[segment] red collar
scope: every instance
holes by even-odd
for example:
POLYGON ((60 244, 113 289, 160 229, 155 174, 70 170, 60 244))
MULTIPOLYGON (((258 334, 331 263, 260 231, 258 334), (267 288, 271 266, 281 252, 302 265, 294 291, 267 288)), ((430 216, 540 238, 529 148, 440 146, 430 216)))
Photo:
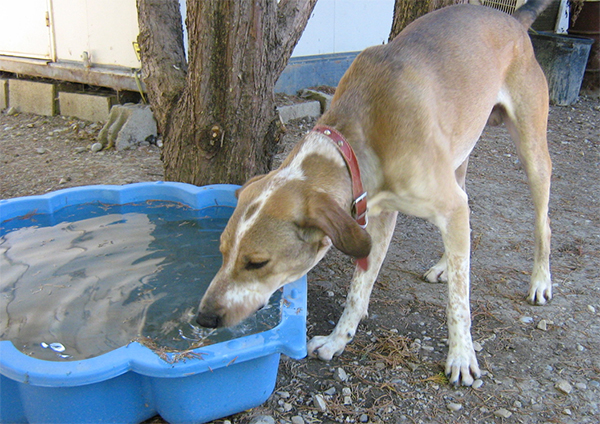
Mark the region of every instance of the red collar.
MULTIPOLYGON (((346 163, 351 178, 352 184, 353 199, 351 207, 351 213, 353 217, 362 228, 366 227, 368 223, 367 210, 367 192, 364 191, 361 179, 359 165, 353 149, 340 132, 333 128, 325 125, 318 125, 313 128, 313 131, 320 133, 328 137, 339 150, 346 163)), ((368 268, 367 258, 359 258, 356 263, 364 270, 368 268)))

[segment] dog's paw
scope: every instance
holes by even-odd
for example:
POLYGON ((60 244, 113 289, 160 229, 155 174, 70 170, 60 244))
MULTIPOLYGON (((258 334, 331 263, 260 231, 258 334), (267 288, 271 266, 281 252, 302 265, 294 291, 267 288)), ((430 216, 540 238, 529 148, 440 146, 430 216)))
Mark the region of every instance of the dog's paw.
POLYGON ((447 283, 448 279, 447 280, 446 263, 445 258, 442 258, 438 263, 427 271, 423 276, 424 280, 430 283, 447 283))
POLYGON ((335 356, 341 355, 347 343, 332 335, 327 336, 317 336, 313 338, 308 342, 307 347, 308 355, 325 361, 331 360, 335 356))
POLYGON ((473 348, 469 349, 459 349, 455 352, 450 352, 447 359, 445 372, 448 377, 451 384, 456 385, 470 386, 473 384, 474 380, 480 378, 481 374, 473 348))
POLYGON ((550 280, 545 280, 536 282, 532 281, 527 298, 528 302, 534 305, 543 305, 552 299, 552 284, 550 280))

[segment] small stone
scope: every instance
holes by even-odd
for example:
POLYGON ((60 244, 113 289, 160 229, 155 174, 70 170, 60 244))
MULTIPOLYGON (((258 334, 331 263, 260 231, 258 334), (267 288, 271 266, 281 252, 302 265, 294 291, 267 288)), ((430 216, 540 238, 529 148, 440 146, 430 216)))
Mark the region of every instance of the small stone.
POLYGON ((90 150, 95 153, 101 151, 103 149, 103 145, 102 144, 97 142, 91 145, 90 150))
POLYGON ((477 389, 481 387, 483 385, 483 381, 481 379, 477 379, 473 382, 472 387, 473 389, 477 389))
POLYGON ((298 416, 293 416, 291 419, 292 424, 304 424, 304 420, 301 416, 297 415, 298 416))
POLYGON ((36 152, 41 155, 46 153, 48 151, 44 148, 43 148, 39 147, 41 148, 36 148, 36 152))
POLYGON ((496 410, 494 413, 495 416, 498 417, 506 419, 510 418, 511 415, 512 417, 512 413, 506 409, 504 408, 503 408, 496 410))
POLYGON ((283 407, 284 411, 287 412, 291 411, 293 407, 290 403, 286 402, 284 402, 283 407))
POLYGON ((369 420, 369 418, 367 414, 361 414, 361 415, 359 419, 361 423, 367 423, 369 420))
POLYGON ((88 150, 87 148, 82 146, 79 146, 74 148, 74 152, 80 154, 78 153, 82 153, 88 150))
POLYGON ((336 392, 336 388, 334 387, 332 387, 330 388, 323 393, 330 396, 333 396, 336 392))
POLYGON ((280 397, 284 399, 286 399, 290 398, 290 393, 286 391, 277 391, 276 394, 280 397))
POLYGON ((570 393, 572 390, 572 386, 565 380, 560 380, 555 384, 555 388, 561 392, 565 394, 570 394, 570 393))
POLYGON ((476 352, 479 352, 483 350, 483 349, 482 345, 478 342, 474 341, 473 343, 473 347, 476 352))
POLYGON ((315 406, 319 411, 323 412, 327 412, 327 405, 325 400, 322 395, 318 394, 317 394, 313 396, 313 402, 315 406))
POLYGON ((494 415, 500 418, 511 418, 509 417, 513 414, 508 409, 504 408, 501 408, 496 411, 494 411, 494 415))
POLYGON ((260 415, 262 416, 257 416, 253 418, 250 422, 250 424, 275 424, 275 421, 273 417, 266 415, 260 415))
POLYGON ((581 352, 585 351, 585 347, 582 345, 578 343, 576 346, 577 350, 581 352))
POLYGON ((529 324, 533 322, 533 318, 532 317, 524 316, 520 318, 520 321, 525 324, 529 324))
POLYGON ((351 394, 351 389, 347 387, 344 387, 342 390, 342 394, 345 396, 350 396, 351 394))
POLYGON ((596 312, 596 311, 595 307, 591 305, 587 305, 588 310, 592 313, 595 314, 596 312))
POLYGON ((224 420, 222 424, 231 424, 231 421, 229 420, 224 420))
POLYGON ((61 178, 59 181, 59 185, 62 185, 67 183, 68 181, 69 180, 65 178, 61 178))
POLYGON ((563 414, 570 416, 572 415, 572 413, 570 409, 569 408, 565 408, 562 412, 563 412, 563 414))
POLYGON ((383 370, 385 367, 385 363, 383 362, 378 362, 375 364, 375 368, 378 370, 383 370))
POLYGON ((10 116, 14 116, 18 114, 18 111, 13 107, 9 107, 6 111, 6 115, 10 116))
POLYGON ((344 405, 352 405, 352 400, 351 396, 344 396, 344 405))
POLYGON ((537 328, 543 331, 547 331, 547 321, 544 319, 543 319, 538 323, 537 328))
POLYGON ((517 402, 516 400, 513 404, 515 408, 522 408, 522 404, 521 402, 517 400, 517 402))
POLYGON ((447 406, 448 409, 453 412, 456 412, 462 409, 462 404, 456 403, 448 403, 447 406))
POLYGON ((418 366, 419 365, 411 362, 407 362, 407 367, 413 372, 417 370, 418 366))
POLYGON ((343 369, 340 367, 339 367, 335 370, 334 375, 334 379, 337 381, 344 382, 348 380, 348 376, 344 369, 343 369))
POLYGON ((580 390, 587 390, 587 385, 585 383, 579 382, 577 383, 575 383, 575 387, 580 390))

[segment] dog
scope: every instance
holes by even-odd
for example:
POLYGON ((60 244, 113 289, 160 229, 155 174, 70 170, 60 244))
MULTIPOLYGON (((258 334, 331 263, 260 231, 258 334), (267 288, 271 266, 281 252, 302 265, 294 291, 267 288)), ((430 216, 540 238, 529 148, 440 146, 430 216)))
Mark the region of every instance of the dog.
POLYGON ((315 129, 306 134, 276 171, 252 178, 238 192, 238 203, 220 239, 223 263, 202 299, 196 320, 200 325, 211 328, 234 325, 265 305, 274 290, 301 277, 320 261, 332 245, 358 261, 342 315, 331 335, 314 337, 307 345, 309 355, 325 360, 340 354, 353 338, 361 319, 367 314, 370 295, 394 231, 398 211, 426 219, 439 227, 445 248, 441 260, 423 275, 427 281, 448 283, 447 323, 449 348, 445 370, 451 383, 469 386, 481 376, 470 333, 470 224, 465 181, 468 157, 488 121, 493 124, 504 122, 515 144, 530 187, 535 210, 535 257, 527 299, 534 304, 544 304, 553 297, 549 264, 550 232, 548 213, 551 167, 546 137, 549 102, 547 82, 536 58, 526 30, 549 1, 532 0, 512 15, 479 5, 456 5, 435 11, 414 21, 390 43, 365 49, 355 60, 340 81, 329 110, 320 118, 315 129))

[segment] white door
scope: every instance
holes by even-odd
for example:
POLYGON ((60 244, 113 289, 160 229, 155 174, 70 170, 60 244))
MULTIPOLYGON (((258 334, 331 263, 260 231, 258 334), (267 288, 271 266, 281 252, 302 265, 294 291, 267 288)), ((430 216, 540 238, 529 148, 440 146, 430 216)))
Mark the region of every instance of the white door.
POLYGON ((0 0, 0 55, 6 55, 31 58, 52 59, 51 14, 51 0, 0 0))

